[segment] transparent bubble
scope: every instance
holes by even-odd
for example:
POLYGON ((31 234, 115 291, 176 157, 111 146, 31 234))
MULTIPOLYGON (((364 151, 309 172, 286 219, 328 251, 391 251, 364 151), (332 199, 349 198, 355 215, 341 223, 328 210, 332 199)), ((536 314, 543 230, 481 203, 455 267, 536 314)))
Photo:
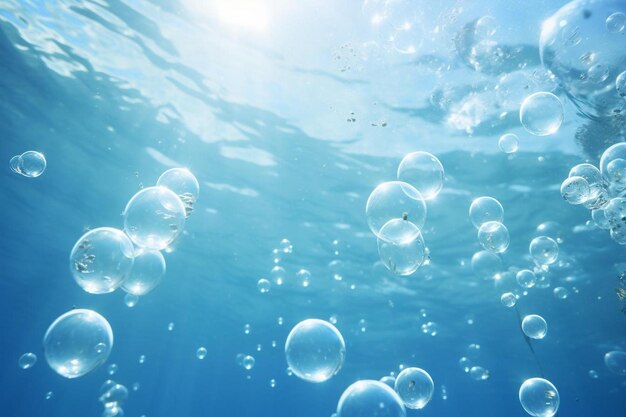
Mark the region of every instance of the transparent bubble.
POLYGON ((600 160, 600 171, 605 179, 619 190, 626 188, 626 142, 619 142, 606 149, 603 153, 600 160))
POLYGON ((626 99, 626 71, 623 71, 616 77, 615 84, 616 89, 619 96, 626 99))
POLYGON ((498 145, 501 151, 507 154, 512 154, 518 151, 519 145, 519 140, 516 134, 508 133, 503 135, 499 138, 498 145))
POLYGON ((508 248, 510 241, 509 233, 507 228, 503 224, 496 221, 489 221, 481 225, 478 232, 478 238, 479 242, 484 249, 496 253, 502 253, 508 248))
POLYGON ((270 275, 275 285, 282 286, 285 281, 286 277, 286 273, 285 269, 279 266, 274 266, 271 271, 270 275))
POLYGON ((622 192, 626 187, 626 159, 617 158, 608 163, 606 171, 606 176, 609 182, 610 188, 616 192, 622 192))
POLYGON ((489 379, 490 375, 489 371, 484 368, 480 366, 472 366, 470 370, 470 375, 474 380, 479 381, 485 380, 489 379))
POLYGON ((459 360, 459 365, 462 370, 466 373, 469 373, 471 368, 471 362, 469 358, 465 357, 461 357, 459 360))
POLYGON ((560 299, 562 300, 567 298, 569 294, 569 292, 566 288, 562 287, 555 287, 553 290, 553 294, 555 298, 560 299))
POLYGON ((406 417, 406 412, 402 400, 395 391, 382 382, 370 380, 360 380, 349 386, 343 393, 338 401, 337 410, 338 417, 363 417, 367 416, 376 417, 406 417))
POLYGON ((472 257, 471 264, 473 272, 479 277, 485 279, 494 279, 495 276, 502 271, 502 262, 499 256, 489 251, 484 250, 475 253, 472 257))
POLYGON ((75 378, 87 374, 105 362, 110 354, 113 343, 112 329, 106 319, 94 311, 83 309, 74 309, 62 315, 55 320, 46 331, 43 342, 46 361, 55 372, 67 378, 75 378), (104 350, 101 344, 105 344, 104 350))
POLYGON ((287 363, 296 376, 306 381, 319 383, 326 381, 338 373, 344 362, 346 352, 344 339, 338 330, 331 324, 325 321, 316 319, 308 319, 299 323, 290 331, 285 344, 285 352, 287 363))
POLYGON ((480 357, 481 347, 479 344, 474 343, 467 345, 466 352, 466 356, 472 360, 476 360, 480 357))
POLYGON ((626 352, 615 350, 617 351, 611 351, 605 354, 604 359, 605 364, 609 371, 617 375, 626 376, 626 352))
POLYGON ((470 219, 476 228, 479 229, 482 224, 490 221, 501 222, 503 221, 503 208, 499 201, 491 197, 479 197, 472 201, 469 210, 469 215, 470 219))
POLYGON ((264 278, 262 278, 258 280, 257 284, 257 288, 260 293, 267 293, 271 290, 271 285, 270 281, 264 278))
POLYGON ((516 280, 519 285, 524 288, 531 288, 535 285, 536 281, 536 277, 532 270, 524 269, 517 272, 516 276, 516 280))
POLYGON ((558 131, 563 121, 563 106, 558 97, 551 93, 547 92, 537 92, 527 97, 522 103, 519 114, 520 121, 524 128, 530 133, 537 136, 545 136, 550 135, 558 131))
POLYGON ((514 293, 508 292, 501 295, 501 302, 504 306, 509 308, 514 307, 517 301, 517 298, 514 293))
POLYGON ((609 68, 602 63, 598 63, 591 66, 587 71, 586 77, 589 82, 598 84, 602 83, 608 79, 610 74, 609 68))
POLYGON ((109 388, 105 393, 100 396, 99 401, 105 404, 120 404, 128 398, 128 390, 124 385, 120 384, 115 384, 109 388))
POLYGON ((304 269, 300 269, 296 274, 296 278, 298 282, 300 282, 302 286, 306 288, 310 285, 311 275, 311 274, 308 270, 304 269))
POLYGON ((408 154, 404 157, 398 167, 397 174, 398 180, 412 185, 422 196, 426 201, 435 198, 442 189, 445 175, 443 166, 437 157, 427 152, 423 152, 419 151, 408 154))
POLYGON ((392 376, 385 376, 381 378, 380 381, 381 382, 385 384, 391 388, 394 389, 395 385, 395 382, 396 378, 392 376))
POLYGON ((411 367, 403 370, 397 377, 394 386, 395 390, 404 403, 407 408, 414 409, 421 409, 425 407, 432 398, 434 391, 434 383, 431 377, 427 372, 419 368, 411 367))
POLYGON ((86 292, 94 294, 110 293, 119 287, 127 277, 133 265, 133 247, 131 242, 123 232, 113 228, 104 227, 92 230, 84 234, 75 244, 70 255, 70 269, 75 280, 86 292))
POLYGON ((250 370, 254 367, 255 363, 255 359, 251 355, 247 355, 243 357, 242 361, 242 365, 246 370, 250 370))
POLYGON ((247 323, 244 326, 244 334, 250 334, 251 330, 251 325, 247 323))
POLYGON ((167 331, 171 331, 170 332, 174 330, 175 324, 172 322, 171 321, 168 325, 167 329, 169 330, 167 331))
POLYGON ((46 393, 45 398, 47 400, 49 400, 53 398, 54 394, 52 391, 50 391, 46 393))
POLYGON ((545 320, 539 315, 532 314, 526 316, 523 318, 521 327, 525 335, 533 339, 543 339, 547 333, 547 324, 545 320))
POLYGON ((366 205, 366 216, 370 229, 376 236, 380 236, 380 231, 384 225, 393 219, 403 219, 413 223, 418 229, 424 226, 427 211, 425 202, 421 194, 412 186, 406 183, 399 181, 384 182, 378 186, 373 190, 368 199, 366 205))
POLYGON ((588 374, 590 378, 594 379, 598 379, 599 376, 597 371, 593 370, 589 370, 588 374))
POLYGON ((283 239, 282 239, 279 245, 279 247, 284 253, 288 254, 293 252, 293 246, 289 240, 285 238, 283 239))
POLYGON ((113 375, 117 373, 118 369, 119 369, 117 364, 113 363, 108 366, 107 371, 109 375, 113 375))
POLYGON ((124 230, 137 246, 157 250, 162 250, 172 243, 181 233, 185 223, 186 213, 184 204, 176 194, 167 188, 163 187, 148 187, 135 194, 128 203, 124 211, 124 230))
POLYGON ((577 176, 571 176, 563 181, 560 189, 562 197, 569 203, 575 205, 582 204, 586 202, 589 197, 590 193, 590 187, 587 181, 583 177, 577 176))
POLYGON ((140 389, 140 383, 136 382, 132 384, 132 390, 136 392, 137 391, 140 389))
POLYGON ((542 378, 530 378, 523 382, 519 390, 519 401, 526 412, 530 415, 536 417, 551 417, 555 415, 559 407, 560 399, 559 394, 555 386, 550 382, 542 378))
POLYGON ((18 160, 17 172, 24 176, 34 178, 39 176, 43 173, 46 168, 47 164, 45 156, 41 153, 36 151, 27 151, 20 156, 18 160))
POLYGON ((612 34, 616 34, 624 32, 624 28, 626 27, 626 14, 620 12, 616 12, 608 16, 606 20, 606 28, 608 32, 612 34))
POLYGON ((546 236, 539 236, 532 240, 529 246, 529 253, 537 265, 549 265, 555 263, 558 257, 559 249, 557 242, 551 238, 546 236))
POLYGON ((438 332, 437 324, 431 321, 430 321, 421 325, 421 329, 422 333, 427 334, 431 336, 436 336, 438 332))
POLYGON ((159 251, 140 248, 135 251, 134 263, 127 279, 122 284, 122 289, 128 293, 138 296, 142 296, 153 290, 160 282, 166 271, 166 265, 164 257, 159 251))
POLYGON ((166 187, 177 195, 184 205, 186 217, 190 215, 193 210, 193 207, 199 196, 199 184, 195 176, 186 168, 173 168, 164 172, 157 180, 157 186, 166 187))
POLYGON ((392 219, 381 228, 377 242, 380 259, 389 270, 396 274, 405 276, 413 273, 421 266, 424 261, 426 251, 423 239, 418 227, 409 221, 398 219, 392 219))
POLYGON ((601 208, 593 210, 592 209, 591 215, 592 213, 592 218, 596 226, 601 229, 606 230, 610 229, 610 224, 608 218, 607 218, 605 210, 601 208))
POLYGON ((582 163, 572 167, 567 177, 575 177, 575 176, 584 178, 590 186, 602 182, 602 176, 598 168, 591 164, 587 163, 582 163))
POLYGON ((199 360, 203 360, 207 355, 207 349, 204 347, 199 347, 196 352, 196 356, 199 360))
POLYGON ((124 301, 127 307, 131 308, 135 306, 138 302, 139 301, 139 297, 138 296, 133 294, 127 293, 126 295, 125 293, 124 301))
POLYGON ((626 54, 623 44, 608 30, 604 30, 607 25, 607 17, 616 12, 625 12, 626 4, 620 0, 579 0, 566 4, 543 23, 540 39, 540 54, 544 66, 552 72, 571 100, 583 114, 591 118, 596 117, 614 116, 616 112, 622 112, 624 105, 623 101, 615 92, 612 78, 606 77, 606 69, 622 69, 626 54))
POLYGON ((28 352, 30 353, 23 353, 18 360, 18 366, 23 369, 29 369, 33 367, 36 363, 37 361, 37 356, 33 353, 28 352))

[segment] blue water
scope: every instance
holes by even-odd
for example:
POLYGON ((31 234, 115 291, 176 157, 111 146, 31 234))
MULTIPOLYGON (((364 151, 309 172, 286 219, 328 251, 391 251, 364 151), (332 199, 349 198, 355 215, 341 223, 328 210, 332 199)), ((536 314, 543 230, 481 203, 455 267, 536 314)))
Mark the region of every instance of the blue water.
POLYGON ((514 67, 477 72, 462 63, 451 45, 453 35, 467 23, 483 15, 495 16, 503 40, 522 51, 516 57, 528 68, 540 68, 538 41, 541 22, 566 3, 562 1, 414 3, 420 14, 424 39, 415 54, 402 54, 387 45, 385 35, 370 27, 361 2, 305 1, 79 1, 0 1, 0 159, 7 162, 1 173, 0 306, 1 416, 101 416, 100 387, 110 377, 131 391, 123 407, 126 416, 331 416, 344 389, 357 379, 378 379, 404 365, 427 369, 435 383, 435 396, 422 411, 407 410, 407 416, 525 416, 517 391, 526 378, 543 375, 558 387, 561 401, 559 416, 626 416, 626 378, 610 373, 603 361, 605 352, 626 349, 626 317, 614 290, 624 266, 625 249, 610 238, 608 232, 587 225, 589 211, 564 203, 558 188, 572 166, 587 161, 596 164, 604 148, 621 136, 601 137, 602 122, 594 124, 562 93, 566 118, 559 132, 548 137, 533 137, 520 127, 516 112, 505 113, 481 93, 514 67), (87 294, 71 277, 67 261, 72 246, 87 229, 105 226, 122 227, 121 211, 139 188, 153 185, 164 170, 186 165, 201 182, 200 197, 182 235, 166 256, 167 272, 159 287, 128 309, 121 290, 105 295, 87 294), (364 207, 369 193, 378 183, 395 179, 396 166, 406 153, 417 150, 433 152, 447 171, 442 193, 428 204, 428 218, 423 232, 431 260, 410 277, 395 276, 380 267, 375 237, 369 232, 364 207), (520 331, 516 312, 500 304, 501 288, 474 275, 469 260, 481 248, 467 213, 471 200, 485 194, 501 201, 512 243, 502 257, 505 268, 529 267, 528 245, 542 222, 557 221, 561 232, 559 263, 550 269, 551 288, 532 288, 516 304, 521 315, 540 313, 550 326, 547 338, 533 342, 534 356, 520 331), (75 306, 96 310, 110 321, 116 341, 107 363, 81 378, 69 380, 54 373, 45 362, 42 335, 54 319, 75 306), (334 314, 348 350, 342 371, 325 383, 312 385, 287 374, 283 343, 291 328, 305 318, 329 319, 334 314), (449 121, 453 110, 433 106, 432 94, 445 88, 452 90, 452 102, 474 94, 486 106, 471 123, 449 121), (284 237, 292 242, 294 250, 279 262, 289 273, 285 285, 260 295, 255 284, 274 267, 272 251, 284 237), (8 159, 31 148, 44 153, 49 164, 41 178, 25 178, 9 170, 8 159), (479 364, 489 370, 490 379, 476 382, 457 365, 470 343, 481 344, 479 364), (508 157, 496 147, 499 135, 511 131, 520 135, 520 152, 508 157), (40 358, 33 369, 21 370, 16 361, 26 351, 40 358), (257 364, 250 372, 237 365, 238 353, 254 355, 257 364), (343 281, 334 280, 327 264, 337 258, 343 263, 343 281), (301 267, 312 271, 311 285, 304 289, 294 276, 301 267), (421 325, 430 320, 438 325, 435 337, 421 333, 421 325), (382 45, 374 57, 363 53, 367 41, 382 45), (570 297, 557 301, 551 289, 566 286, 570 297), (194 355, 199 346, 207 347, 208 357, 200 362, 194 355), (115 376, 106 372, 110 363, 120 366, 115 376))

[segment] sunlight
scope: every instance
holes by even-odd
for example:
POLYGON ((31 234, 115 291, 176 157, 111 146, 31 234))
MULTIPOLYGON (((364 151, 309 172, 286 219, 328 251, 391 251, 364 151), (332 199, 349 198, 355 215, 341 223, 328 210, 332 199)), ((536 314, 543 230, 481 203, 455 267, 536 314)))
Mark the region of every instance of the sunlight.
POLYGON ((202 16, 216 16, 222 23, 231 26, 246 30, 261 32, 266 30, 269 24, 269 9, 265 0, 215 0, 211 1, 201 0, 187 0, 185 3, 189 10, 202 16))

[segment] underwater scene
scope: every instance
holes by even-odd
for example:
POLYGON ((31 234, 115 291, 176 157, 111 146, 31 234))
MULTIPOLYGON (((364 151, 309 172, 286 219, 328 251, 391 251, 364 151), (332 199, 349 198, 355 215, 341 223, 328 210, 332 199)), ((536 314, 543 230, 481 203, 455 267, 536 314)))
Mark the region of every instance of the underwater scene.
POLYGON ((0 417, 178 417, 205 416, 394 417, 443 416, 626 417, 626 0, 0 0, 0 156, 6 165, 1 169, 0 310, 0 417))

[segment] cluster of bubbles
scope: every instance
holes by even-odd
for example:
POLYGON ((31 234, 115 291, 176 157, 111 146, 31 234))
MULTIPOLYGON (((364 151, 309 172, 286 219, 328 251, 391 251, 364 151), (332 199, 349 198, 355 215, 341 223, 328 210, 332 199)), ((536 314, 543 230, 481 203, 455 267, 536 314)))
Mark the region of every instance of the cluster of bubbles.
POLYGON ((392 272, 399 275, 411 275, 425 262, 427 251, 421 231, 425 223, 427 211, 426 201, 435 198, 443 187, 444 175, 444 169, 440 161, 430 153, 418 151, 406 155, 398 166, 397 173, 397 181, 384 182, 374 189, 367 200, 365 212, 369 228, 377 238, 378 250, 382 263, 392 272))
POLYGON ((36 151, 26 151, 20 155, 16 155, 11 158, 9 164, 12 171, 17 174, 32 178, 38 177, 43 173, 47 166, 47 162, 44 154, 36 151))
POLYGON ((186 219, 191 213, 199 192, 199 183, 188 169, 174 168, 162 173, 157 182, 157 186, 145 188, 136 193, 129 201, 123 213, 124 221, 124 231, 106 226, 89 231, 79 238, 70 253, 70 270, 75 281, 87 292, 94 294, 110 293, 121 287, 127 294, 125 301, 130 308, 136 304, 139 296, 146 295, 158 285, 166 271, 165 259, 160 251, 172 244, 182 231, 186 219))
POLYGON ((350 417, 365 416, 406 417, 406 408, 418 410, 424 408, 430 401, 434 393, 434 383, 432 378, 425 370, 415 367, 406 367, 396 377, 386 376, 379 381, 371 380, 359 380, 348 387, 343 393, 338 402, 336 416, 341 417, 350 417))
MULTIPOLYGON (((257 282, 257 289, 260 293, 265 294, 269 293, 274 285, 278 287, 283 286, 287 281, 287 272, 281 263, 285 258, 293 253, 293 245, 287 238, 283 238, 279 243, 278 247, 272 250, 272 260, 274 265, 270 272, 270 279, 264 278, 260 278, 257 282)), ((305 269, 300 269, 296 274, 296 278, 304 288, 310 286, 311 273, 305 269)))
MULTIPOLYGON (((121 287, 126 293, 125 302, 130 308, 137 303, 139 297, 148 293, 156 287, 165 273, 166 266, 164 258, 160 251, 170 245, 180 234, 186 218, 193 210, 193 205, 199 193, 199 183, 187 169, 175 168, 162 173, 157 186, 141 190, 131 198, 124 211, 124 231, 106 226, 88 231, 78 239, 71 252, 69 262, 72 276, 79 286, 92 295, 110 293, 121 287)), ((74 309, 58 317, 49 327, 44 336, 44 350, 46 361, 55 372, 67 378, 75 378, 87 374, 105 362, 109 356, 113 345, 113 333, 108 321, 94 310, 74 309)), ((105 401, 105 412, 107 416, 119 416, 119 401, 105 401)), ((146 360, 143 354, 140 363, 146 360)), ((102 398, 107 398, 104 392, 102 398)))
MULTIPOLYGON (((531 240, 528 251, 534 265, 527 268, 512 268, 507 272, 502 272, 502 264, 500 259, 491 258, 484 252, 478 252, 472 259, 472 266, 475 272, 485 278, 493 278, 496 283, 496 287, 506 281, 506 277, 512 277, 519 288, 514 289, 509 287, 501 294, 500 301, 507 308, 515 307, 521 293, 525 295, 530 288, 546 288, 550 287, 549 274, 550 266, 558 260, 559 246, 556 240, 540 233, 551 232, 555 237, 559 235, 555 230, 554 222, 545 222, 538 226, 537 231, 540 235, 531 240)), ((556 299, 566 299, 570 293, 563 287, 557 287, 552 291, 556 299)))
MULTIPOLYGON (((485 250, 494 254, 502 253, 506 251, 510 242, 510 238, 508 230, 503 223, 503 208, 499 201, 492 197, 483 196, 472 201, 469 210, 469 217, 473 224, 478 230, 478 241, 485 250)), ((488 263, 493 265, 497 264, 493 256, 486 255, 482 255, 476 258, 476 254, 472 260, 472 264, 487 263, 487 259, 490 259, 488 263)))
POLYGON ((476 363, 480 359, 481 347, 479 344, 473 343, 466 347, 466 354, 459 359, 459 365, 462 371, 470 376, 474 381, 483 381, 490 378, 490 371, 476 363))
POLYGON ((620 245, 626 244, 626 187, 626 142, 619 142, 606 149, 600 159, 599 168, 589 163, 578 164, 571 169, 568 178, 561 184, 561 195, 570 204, 583 206, 591 211, 591 219, 598 228, 609 231, 611 238, 620 245))
MULTIPOLYGON (((103 413, 103 417, 124 417, 124 412, 122 406, 123 402, 128 398, 128 389, 123 385, 109 379, 104 382, 101 388, 99 400, 103 405, 104 408, 103 413)), ((135 391, 139 389, 139 385, 134 385, 133 388, 135 391)))

